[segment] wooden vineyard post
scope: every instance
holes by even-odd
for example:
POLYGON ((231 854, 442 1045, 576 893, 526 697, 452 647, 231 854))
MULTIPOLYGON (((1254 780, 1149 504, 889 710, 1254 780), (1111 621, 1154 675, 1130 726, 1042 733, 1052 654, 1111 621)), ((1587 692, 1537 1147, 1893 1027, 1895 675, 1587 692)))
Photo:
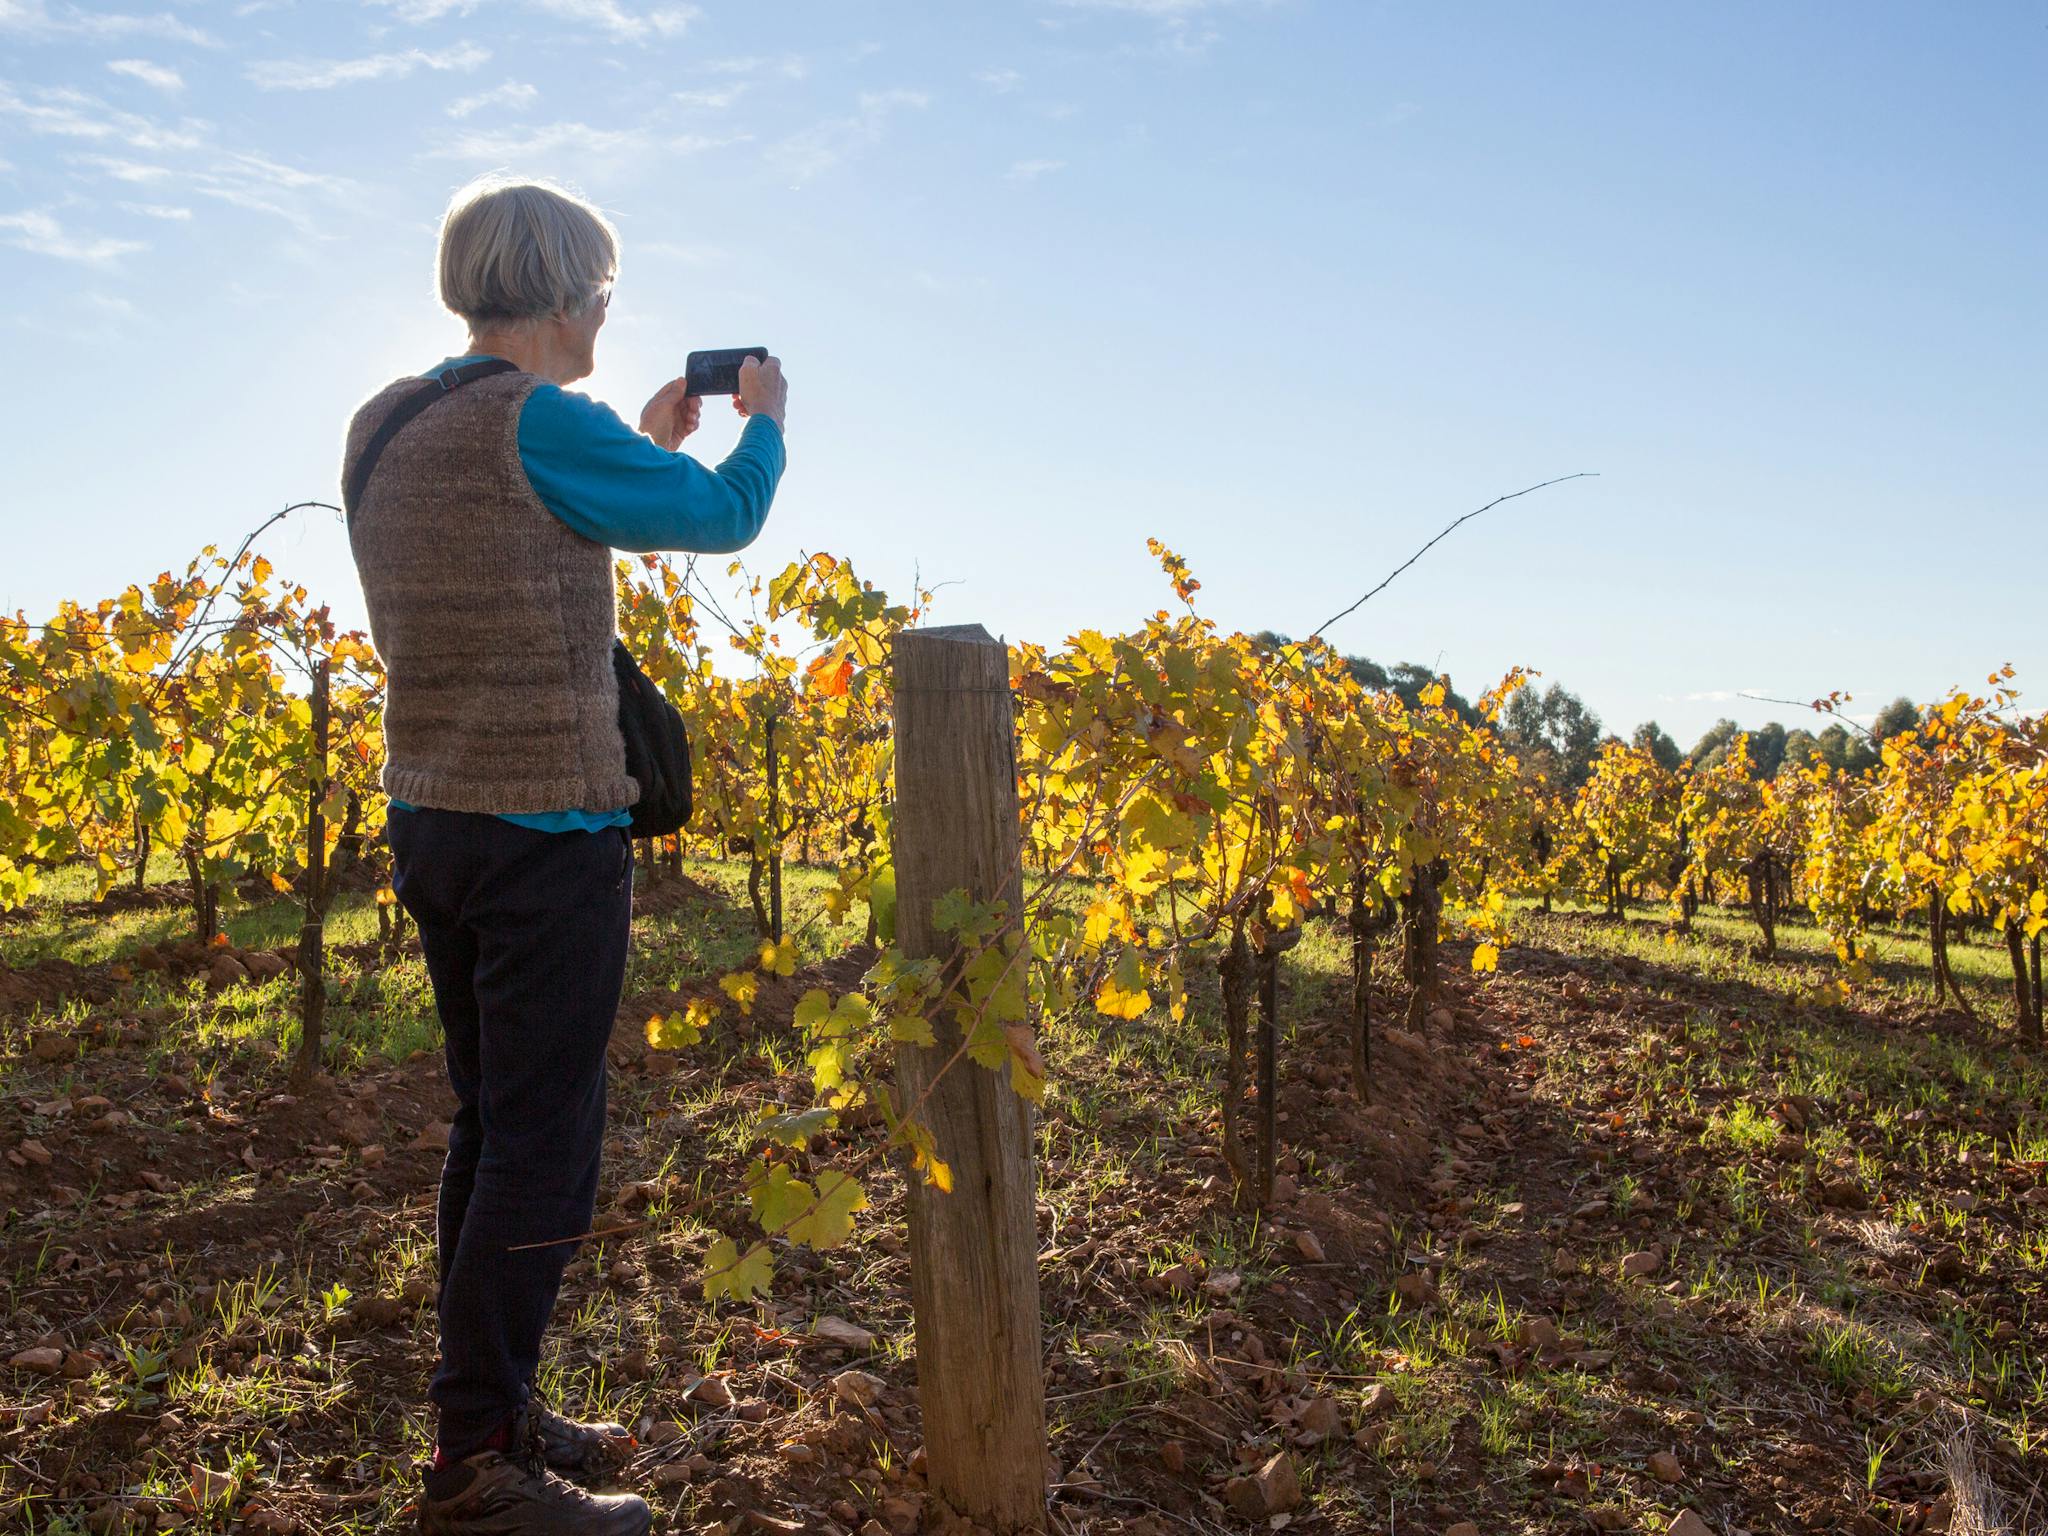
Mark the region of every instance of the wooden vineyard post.
POLYGON ((1352 970, 1351 1028, 1351 1065, 1354 1093, 1361 1104, 1368 1101, 1370 1089, 1370 985, 1374 944, 1365 909, 1365 876, 1362 870, 1354 868, 1351 877, 1351 904, 1349 918, 1352 970))
MULTIPOLYGON (((1012 1089, 1007 1072, 991 1072, 963 1056, 940 1075, 960 1045, 960 1027, 948 1008, 932 1019, 935 1047, 897 1046, 897 1084, 902 1106, 925 1102, 920 1114, 954 1180, 949 1194, 909 1176, 908 1220, 918 1384, 930 1489, 960 1513, 1003 1534, 1044 1528, 1046 1439, 1038 1276, 1032 1105, 1012 1089)), ((894 641, 897 927, 899 945, 912 957, 945 957, 954 942, 934 924, 934 900, 962 888, 976 901, 1008 900, 1013 925, 1019 919, 1021 871, 1014 741, 1006 648, 977 624, 904 631, 894 641)))
POLYGON ((782 850, 783 829, 781 823, 778 762, 776 751, 777 716, 771 711, 766 719, 767 818, 769 838, 770 938, 776 945, 783 941, 782 850))
POLYGON ((310 692, 311 759, 307 793, 307 839, 303 920, 296 952, 301 981, 301 1040, 292 1075, 295 1085, 304 1086, 319 1072, 323 1047, 326 994, 324 975, 324 920, 328 874, 325 856, 325 820, 326 778, 331 710, 329 664, 324 658, 315 664, 310 692))
MULTIPOLYGON (((331 786, 326 773, 331 734, 331 683, 329 662, 324 658, 315 663, 310 692, 311 757, 308 776, 307 840, 302 923, 296 954, 301 981, 301 1040, 291 1076, 295 1085, 303 1087, 320 1073, 327 995, 324 974, 324 922, 342 880, 361 857, 359 830, 362 801, 352 789, 345 794, 346 805, 334 859, 326 857, 326 802, 331 786)), ((384 913, 379 907, 380 929, 384 926, 384 913)))

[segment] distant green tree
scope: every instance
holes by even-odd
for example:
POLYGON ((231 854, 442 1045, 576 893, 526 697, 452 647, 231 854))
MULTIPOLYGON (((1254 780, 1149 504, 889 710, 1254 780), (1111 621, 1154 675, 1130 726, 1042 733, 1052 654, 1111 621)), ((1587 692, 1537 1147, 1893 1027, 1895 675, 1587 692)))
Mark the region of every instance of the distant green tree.
MULTIPOLYGON (((1390 687, 1410 708, 1419 707, 1420 692, 1439 680, 1439 674, 1419 664, 1404 662, 1383 669, 1365 657, 1346 657, 1346 662, 1365 684, 1367 671, 1384 676, 1388 680, 1383 684, 1365 685, 1390 687)), ((1466 698, 1446 682, 1445 706, 1469 723, 1477 723, 1478 713, 1466 698)))
POLYGON ((1346 656, 1343 661, 1353 677, 1362 687, 1377 690, 1385 690, 1393 687, 1393 682, 1386 669, 1368 658, 1359 656, 1346 656))
POLYGON ((1836 722, 1825 727, 1816 736, 1820 757, 1832 770, 1841 771, 1847 767, 1852 745, 1849 731, 1842 723, 1836 722))
POLYGON ((1685 758, 1674 740, 1652 720, 1639 725, 1630 743, 1639 750, 1648 752, 1661 768, 1668 772, 1675 770, 1685 758))
POLYGON ((1500 731, 1526 765, 1544 773, 1553 783, 1575 791, 1589 779, 1603 733, 1601 719, 1576 696, 1555 683, 1540 693, 1533 685, 1525 685, 1511 696, 1501 717, 1500 731))
POLYGON ((1776 778, 1785 758, 1788 734, 1784 726, 1776 722, 1771 722, 1749 733, 1749 749, 1756 779, 1776 778))
POLYGON ((1910 699, 1902 696, 1889 703, 1876 717, 1871 728, 1871 735, 1875 743, 1880 744, 1891 737, 1920 724, 1920 712, 1910 699))
POLYGON ((1802 727, 1796 727, 1785 733, 1780 754, 1779 771, 1789 773, 1809 766, 1812 762, 1825 759, 1819 739, 1814 733, 1802 727))
POLYGON ((1736 722, 1723 717, 1703 734, 1687 756, 1687 760, 1696 768, 1710 768, 1716 766, 1725 758, 1727 750, 1740 730, 1736 722))
MULTIPOLYGON (((1420 693, 1438 680, 1439 674, 1417 663, 1398 663, 1388 668, 1364 656, 1345 656, 1342 661, 1360 686, 1368 689, 1393 691, 1410 709, 1419 707, 1420 693)), ((1467 722, 1478 723, 1478 712, 1464 696, 1446 684, 1445 705, 1467 722)), ((1269 629, 1257 632, 1251 637, 1257 646, 1270 651, 1290 643, 1291 636, 1269 629)))

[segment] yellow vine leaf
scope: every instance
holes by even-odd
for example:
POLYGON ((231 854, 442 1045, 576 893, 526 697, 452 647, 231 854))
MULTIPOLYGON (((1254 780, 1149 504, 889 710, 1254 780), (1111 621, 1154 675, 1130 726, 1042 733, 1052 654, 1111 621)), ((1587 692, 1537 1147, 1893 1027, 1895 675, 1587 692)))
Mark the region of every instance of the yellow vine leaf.
POLYGON ((787 1235, 794 1241, 803 1242, 814 1248, 823 1249, 839 1246, 852 1234, 854 1213, 869 1207, 864 1190, 856 1179, 838 1170, 825 1170, 819 1177, 814 1209, 791 1225, 787 1235))
POLYGON ((750 1015, 759 989, 758 975, 751 972, 735 972, 720 976, 719 985, 734 1001, 740 1008, 743 1015, 750 1015))
POLYGON ((713 1302, 723 1295, 737 1301, 745 1301, 768 1292, 774 1278, 772 1257, 765 1243, 755 1243, 743 1258, 738 1254, 735 1243, 729 1238, 718 1238, 706 1254, 703 1288, 705 1301, 713 1302))

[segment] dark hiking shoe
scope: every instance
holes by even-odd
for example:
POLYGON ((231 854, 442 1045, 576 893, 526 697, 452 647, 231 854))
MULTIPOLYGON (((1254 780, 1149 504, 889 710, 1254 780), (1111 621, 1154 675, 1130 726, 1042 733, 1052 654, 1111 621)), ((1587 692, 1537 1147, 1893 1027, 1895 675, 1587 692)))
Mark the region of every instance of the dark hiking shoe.
POLYGON ((629 1494, 595 1495, 554 1474, 543 1462, 535 1439, 515 1455, 489 1449, 475 1453, 454 1466, 430 1474, 419 1504, 419 1529, 423 1536, 645 1536, 651 1527, 652 1511, 641 1498, 629 1494))
POLYGON ((623 1466, 637 1445, 636 1440, 624 1426, 610 1421, 582 1422, 556 1412, 536 1394, 530 1398, 528 1408, 531 1433, 548 1467, 558 1471, 596 1477, 623 1466))

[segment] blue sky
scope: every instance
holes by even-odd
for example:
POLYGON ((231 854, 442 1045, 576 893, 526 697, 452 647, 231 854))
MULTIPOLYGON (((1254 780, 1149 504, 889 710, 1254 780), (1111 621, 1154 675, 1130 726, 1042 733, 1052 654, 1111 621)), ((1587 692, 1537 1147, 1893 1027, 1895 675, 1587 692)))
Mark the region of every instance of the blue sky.
MULTIPOLYGON (((1929 696, 2013 660, 2036 708, 2048 690, 2042 512, 2048 22, 2037 5, 1378 4, 1367 0, 700 0, 400 0, 102 5, 0 0, 0 354, 6 358, 0 607, 44 615, 61 596, 99 597, 239 535, 287 500, 334 496, 341 427, 360 397, 461 347, 431 288, 435 221, 457 185, 498 168, 563 178, 615 213, 625 259, 590 390, 629 418, 693 347, 770 344, 791 373, 790 473, 754 562, 830 548, 888 588, 945 580, 935 617, 1036 640, 1134 624, 1171 596, 1144 549, 1156 534, 1194 563, 1205 611, 1228 626, 1304 632, 1354 599, 1452 516, 1539 479, 1598 471, 1478 519, 1331 634, 1345 649, 1444 667, 1470 692, 1520 662, 1579 692, 1616 729, 1654 716, 1685 742, 1724 712, 1750 724, 1789 713, 1732 694, 1929 696)), ((271 556, 356 622, 362 611, 340 526, 316 519, 270 541, 271 556)), ((715 459, 734 427, 716 411, 692 449, 715 459)))

